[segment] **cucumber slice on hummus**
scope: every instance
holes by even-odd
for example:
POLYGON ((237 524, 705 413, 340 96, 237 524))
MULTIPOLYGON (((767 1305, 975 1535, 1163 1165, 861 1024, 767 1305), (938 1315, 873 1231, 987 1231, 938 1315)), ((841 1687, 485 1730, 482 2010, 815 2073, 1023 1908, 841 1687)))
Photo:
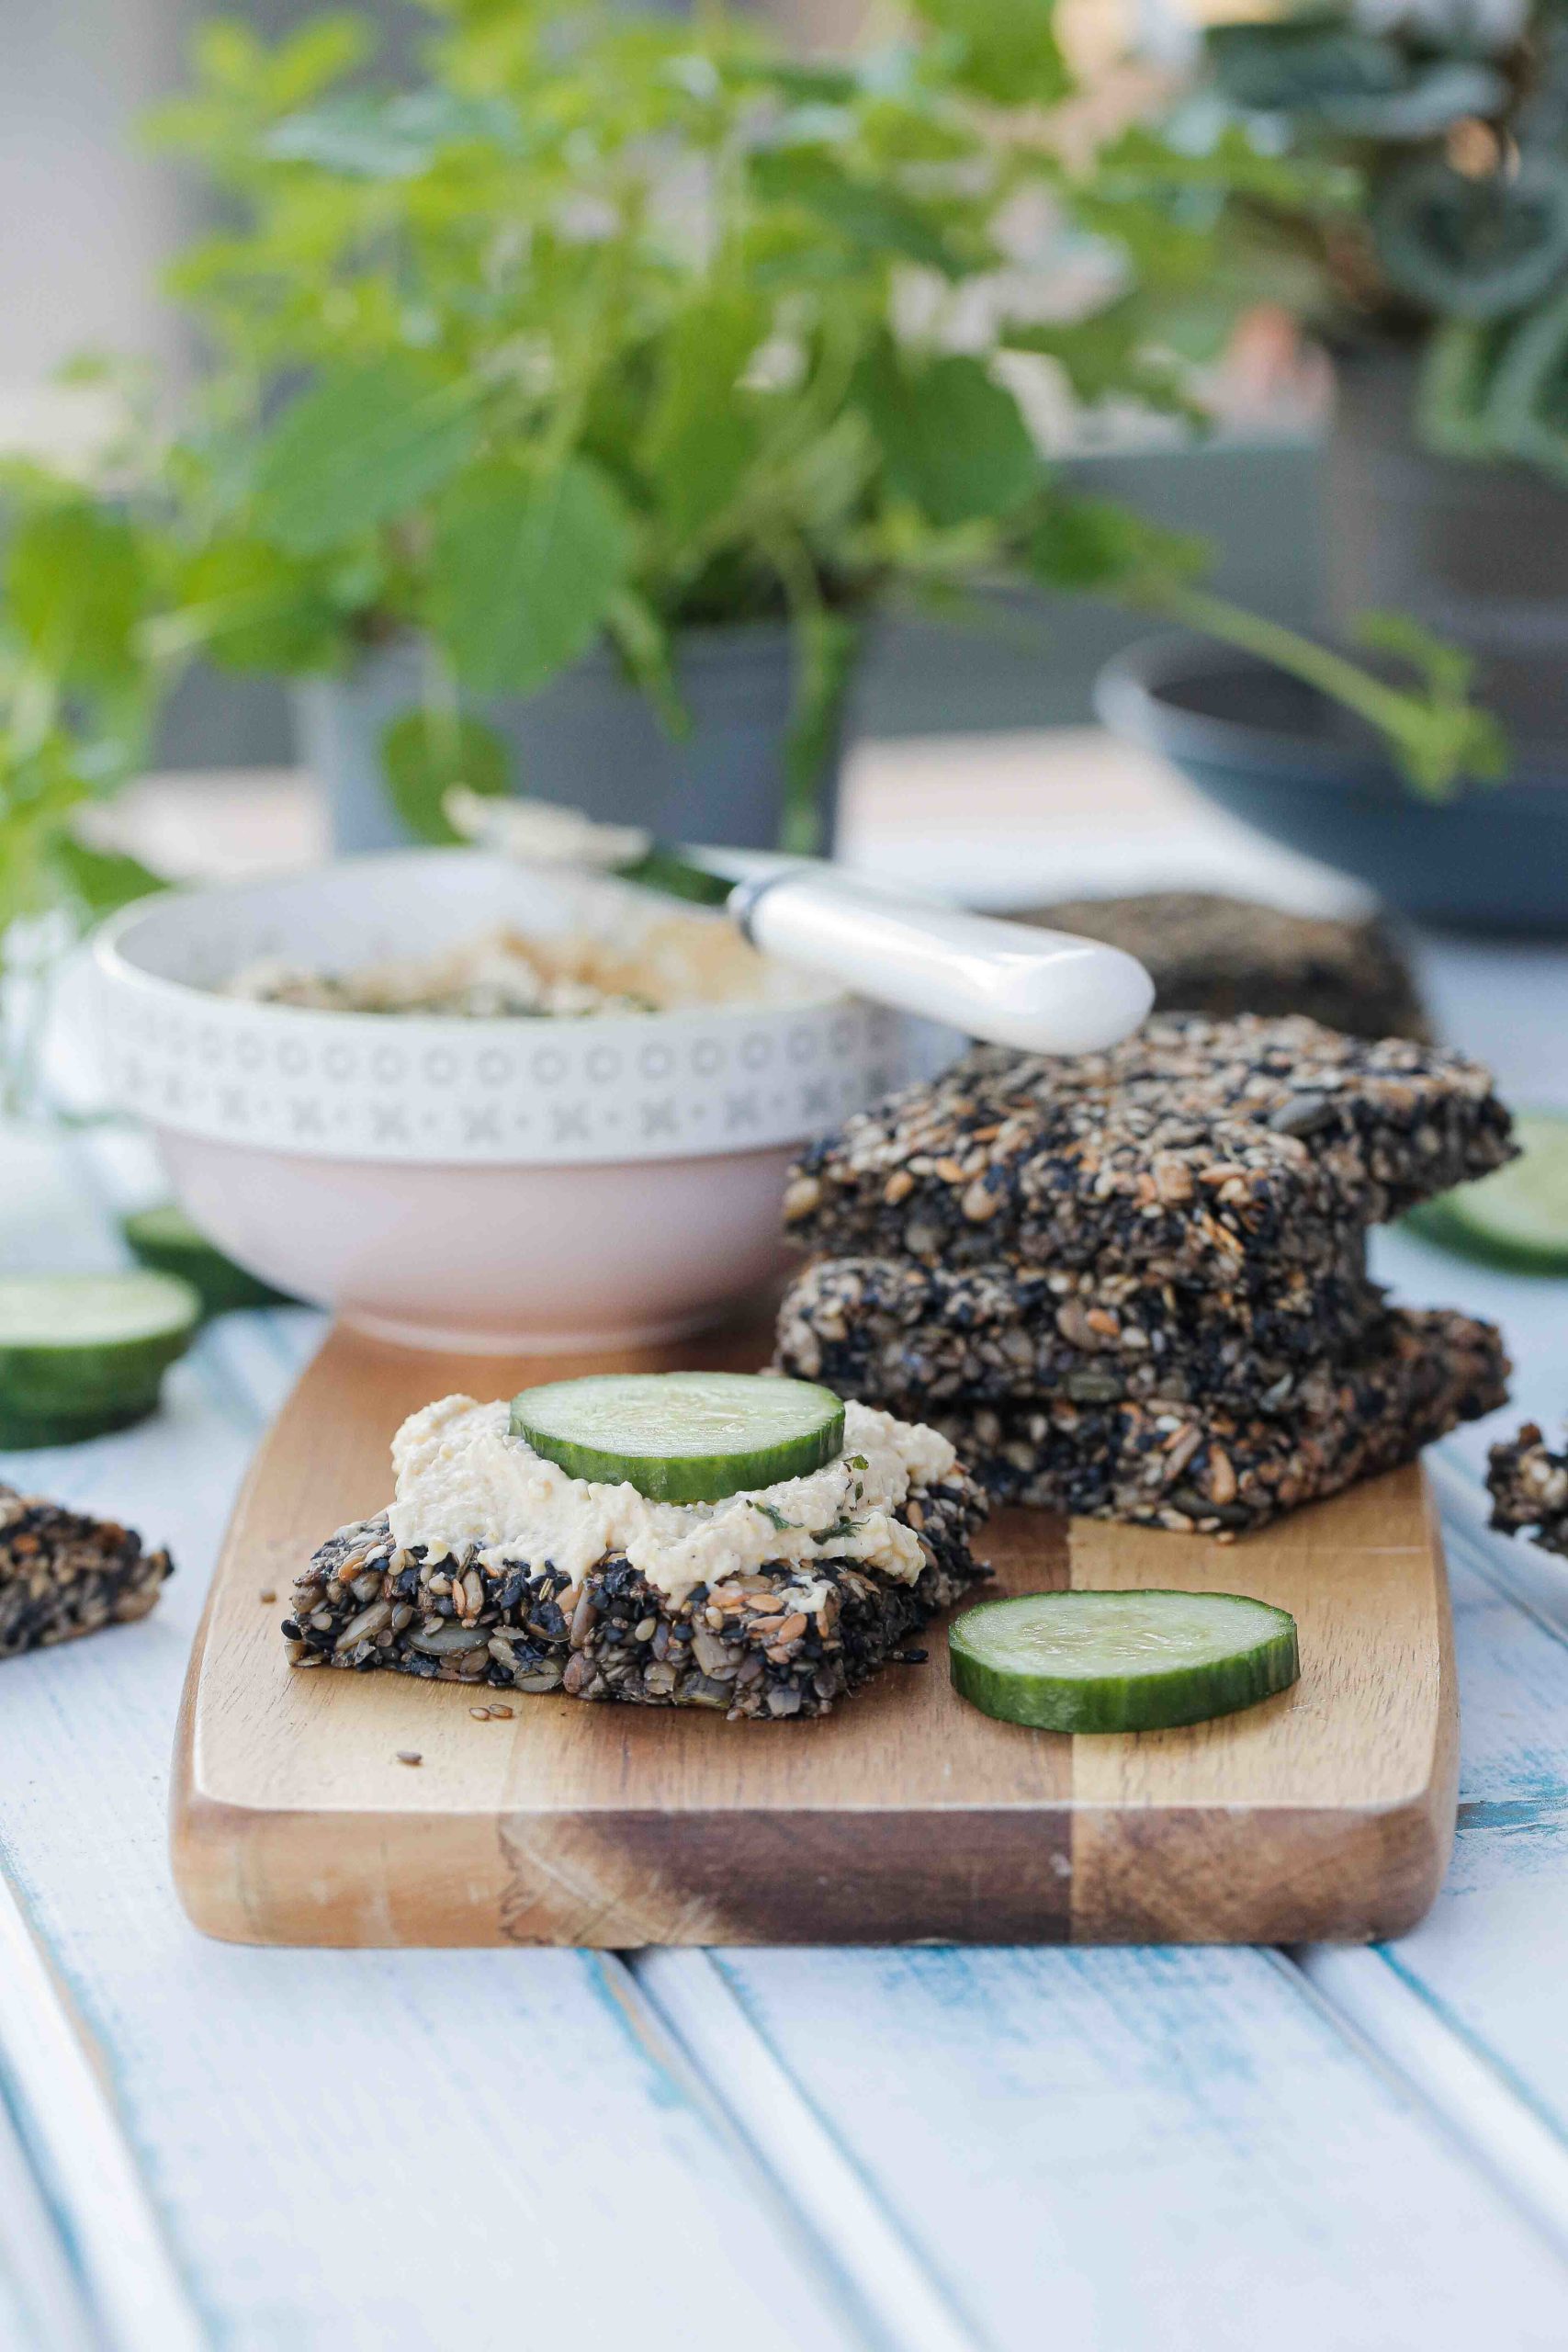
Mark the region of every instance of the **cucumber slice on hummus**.
POLYGON ((712 1501, 809 1474, 838 1456, 843 1447, 844 1407, 838 1396, 817 1384, 761 1375, 718 1373, 594 1375, 527 1388, 512 1400, 511 1431, 577 1478, 602 1484, 629 1483, 649 1499, 685 1504, 712 1501))
POLYGON ((0 1445, 19 1448, 78 1442, 134 1422, 156 1408, 163 1373, 186 1349, 201 1318, 201 1302, 188 1283, 161 1272, 141 1271, 109 1274, 0 1277, 0 1445))
POLYGON ((989 1715, 1023 1725, 1075 1733, 1122 1733, 1184 1725, 1235 1712, 1284 1690, 1299 1678, 1296 1626, 1287 1611, 1247 1597, 1213 1591, 1124 1589, 1049 1591, 980 1604, 957 1618, 950 1635, 950 1678, 959 1693, 989 1715))

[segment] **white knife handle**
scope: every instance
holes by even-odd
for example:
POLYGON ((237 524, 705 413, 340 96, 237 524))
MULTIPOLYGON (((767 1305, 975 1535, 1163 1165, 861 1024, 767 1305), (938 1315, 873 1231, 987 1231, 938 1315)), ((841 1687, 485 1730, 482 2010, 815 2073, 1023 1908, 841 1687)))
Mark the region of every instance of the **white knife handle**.
POLYGON ((1026 1050, 1071 1054, 1104 1049, 1130 1034, 1147 1016, 1154 987, 1143 966, 1122 950, 1081 938, 890 895, 820 866, 801 866, 744 883, 730 899, 729 910, 754 945, 784 960, 831 976, 863 994, 960 1029, 977 1038, 1026 1050))

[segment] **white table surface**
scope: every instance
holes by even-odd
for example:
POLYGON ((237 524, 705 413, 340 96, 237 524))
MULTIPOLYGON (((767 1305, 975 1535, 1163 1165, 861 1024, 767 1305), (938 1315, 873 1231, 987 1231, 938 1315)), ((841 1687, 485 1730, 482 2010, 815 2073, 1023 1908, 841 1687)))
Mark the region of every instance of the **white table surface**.
MULTIPOLYGON (((1568 2345, 1568 1565, 1486 1532, 1479 1482, 1488 1423, 1436 1450, 1456 1600, 1464 1735, 1459 1849, 1431 1918, 1398 1945, 1361 1950, 962 1950, 367 1953, 246 1951, 203 1940, 178 1911, 164 1847, 169 1752, 184 1660, 226 1516, 255 1440, 321 1333, 315 1315, 291 1309, 223 1317, 170 1377, 166 1409, 143 1427, 84 1447, 0 1459, 0 1476, 129 1521, 175 1550, 180 1572, 148 1622, 0 1668, 0 2347, 170 2352, 203 2346, 419 2352, 565 2343, 658 2352, 1461 2352, 1568 2345)), ((1182 878, 1331 905, 1341 886, 1263 849, 1153 771, 1089 736, 889 750, 862 759, 846 825, 849 853, 989 899, 1182 878)), ((1449 1037, 1492 1057, 1516 1100, 1568 1102, 1568 955, 1422 942, 1421 965, 1449 1037)), ((40 1267, 115 1263, 114 1207, 152 1182, 135 1139, 0 1137, 0 1262, 40 1267)), ((1405 1296, 1498 1316, 1517 1358, 1517 1406, 1553 1420, 1568 1407, 1568 1285, 1468 1269, 1403 1236, 1378 1237, 1379 1272, 1405 1296)), ((276 779, 265 824, 248 787, 213 787, 204 817, 184 786, 145 797, 140 817, 209 865, 304 853, 310 820, 294 785, 276 779)))

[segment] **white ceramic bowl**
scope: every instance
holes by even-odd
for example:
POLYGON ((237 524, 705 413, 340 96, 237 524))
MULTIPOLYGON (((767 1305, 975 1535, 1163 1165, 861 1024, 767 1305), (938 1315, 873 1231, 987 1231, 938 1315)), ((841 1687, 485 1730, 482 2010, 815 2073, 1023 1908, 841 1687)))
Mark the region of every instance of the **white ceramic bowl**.
POLYGON ((768 1001, 666 1013, 547 1020, 366 1015, 245 1001, 213 993, 224 978, 262 956, 327 969, 442 948, 502 921, 536 933, 590 928, 626 942, 669 910, 622 886, 513 865, 468 850, 427 850, 347 860, 288 879, 198 889, 140 902, 107 923, 96 940, 96 985, 110 1092, 156 1132, 176 1193, 197 1223, 243 1266, 370 1330, 406 1343, 502 1351, 605 1347, 670 1336, 711 1323, 777 1269, 782 1180, 795 1148, 893 1085, 933 1069, 944 1049, 942 1033, 779 968, 768 1001))

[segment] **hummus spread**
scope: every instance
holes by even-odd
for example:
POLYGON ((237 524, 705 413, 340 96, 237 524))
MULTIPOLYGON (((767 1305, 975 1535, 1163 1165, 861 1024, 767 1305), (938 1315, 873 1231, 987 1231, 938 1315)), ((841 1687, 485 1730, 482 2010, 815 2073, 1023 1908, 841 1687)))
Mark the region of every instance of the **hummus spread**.
POLYGON ((476 1017, 579 1017, 682 1010, 708 1004, 761 1001, 773 991, 764 960, 729 925, 677 914, 649 923, 630 945, 581 933, 538 938, 499 925, 435 954, 394 957, 342 970, 316 968, 272 958, 249 964, 227 981, 222 993, 252 1001, 336 1012, 476 1017))
POLYGON ((677 1605, 699 1583, 713 1587, 767 1564, 808 1565, 823 1558, 860 1560, 896 1582, 914 1583, 926 1562, 919 1535, 893 1515, 913 1488, 942 1482, 956 1463, 953 1446, 934 1430, 856 1403, 846 1405, 843 1453, 807 1476, 705 1504, 680 1505, 651 1501, 630 1485, 578 1480, 509 1431, 510 1405, 454 1395, 432 1403, 405 1421, 392 1442, 397 1497, 389 1512, 392 1539, 402 1550, 421 1546, 434 1559, 477 1552, 485 1566, 510 1561, 552 1565, 576 1580, 608 1554, 617 1553, 677 1605))

